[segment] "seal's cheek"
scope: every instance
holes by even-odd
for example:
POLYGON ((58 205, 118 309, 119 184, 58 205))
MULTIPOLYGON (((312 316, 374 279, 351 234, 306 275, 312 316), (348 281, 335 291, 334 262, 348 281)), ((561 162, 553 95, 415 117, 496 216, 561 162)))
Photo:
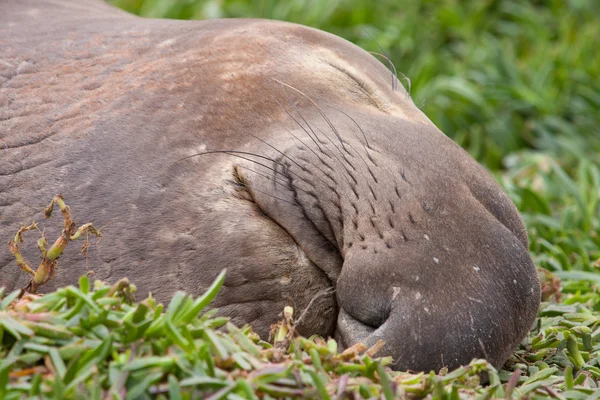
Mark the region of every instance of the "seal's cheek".
POLYGON ((193 277, 198 276, 198 288, 206 280, 206 276, 215 276, 223 268, 228 268, 224 285, 213 305, 239 325, 250 324, 263 339, 268 339, 270 326, 280 320, 284 307, 291 306, 295 308, 295 318, 303 317, 297 329, 306 336, 316 333, 325 337, 332 335, 337 315, 337 307, 334 295, 330 292, 331 282, 323 272, 307 255, 285 229, 259 207, 238 172, 234 176, 239 182, 227 180, 221 191, 214 191, 210 200, 203 203, 204 209, 198 226, 206 229, 197 229, 195 248, 191 254, 209 261, 189 263, 190 270, 183 274, 191 290, 198 290, 191 281, 193 277))

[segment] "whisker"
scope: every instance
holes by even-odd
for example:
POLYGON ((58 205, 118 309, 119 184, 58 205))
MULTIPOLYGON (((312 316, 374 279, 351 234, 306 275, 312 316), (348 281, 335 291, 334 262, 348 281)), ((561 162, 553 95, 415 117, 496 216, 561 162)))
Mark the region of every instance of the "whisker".
POLYGON ((262 143, 268 146, 292 162, 305 172, 306 168, 302 166, 297 162, 286 154, 278 149, 277 148, 266 141, 250 133, 248 134, 251 136, 262 143))
MULTIPOLYGON (((313 100, 307 95, 301 91, 283 82, 273 79, 282 85, 291 89, 308 99, 326 122, 337 137, 344 150, 348 155, 352 155, 347 149, 339 132, 325 113, 314 100, 313 100)), ((352 187, 352 183, 348 178, 349 176, 356 186, 358 182, 356 178, 346 166, 346 164, 350 166, 356 172, 356 167, 348 161, 339 148, 331 140, 327 135, 323 134, 338 151, 344 159, 344 163, 334 154, 332 154, 339 162, 346 172, 347 180, 352 187)), ((368 140, 366 139, 366 135, 358 123, 346 113, 342 111, 342 113, 355 123, 363 136, 368 145, 368 140)), ((379 182, 371 169, 367 166, 367 170, 376 183, 379 182)), ((370 161, 376 166, 378 166, 369 152, 365 150, 365 152, 370 161)), ((356 154, 360 156, 360 153, 350 144, 349 146, 356 154)), ((365 180, 368 180, 361 171, 361 174, 365 180)), ((362 161, 366 164, 365 160, 361 157, 362 161)))
MULTIPOLYGON (((306 133, 317 146, 320 152, 324 154, 323 150, 315 140, 306 130, 303 125, 298 122, 281 104, 277 99, 274 99, 277 104, 285 111, 288 116, 293 119, 296 124, 300 126, 302 130, 306 133)), ((328 166, 312 148, 305 143, 299 138, 293 134, 287 128, 286 131, 296 140, 297 140, 308 149, 324 164, 328 166)), ((269 113, 272 119, 274 117, 269 113)))
MULTIPOLYGON (((298 89, 290 85, 280 81, 274 78, 271 78, 282 85, 291 89, 302 95, 304 97, 311 103, 330 127, 338 139, 342 147, 349 155, 349 152, 344 148, 344 144, 341 137, 339 133, 325 114, 315 101, 313 100, 307 95, 298 89)), ((310 126, 306 121, 302 115, 294 104, 292 104, 301 117, 304 121, 314 133, 314 132, 310 126)), ((325 135, 326 138, 341 152, 329 137, 325 135)), ((284 89, 284 93, 289 97, 284 89)))
MULTIPOLYGON (((356 126, 364 137, 366 144, 366 148, 364 144, 363 143, 363 147, 368 158, 377 168, 379 166, 378 165, 375 161, 371 155, 368 150, 376 151, 369 145, 369 144, 367 140, 365 132, 363 130, 354 118, 353 118, 348 114, 342 110, 334 108, 336 110, 342 113, 350 119, 356 126)), ((358 137, 359 136, 355 134, 358 140, 362 143, 358 137)))
POLYGON ((294 109, 313 134, 315 138, 314 138, 310 135, 303 125, 298 122, 284 107, 284 109, 289 116, 304 130, 309 137, 311 137, 321 152, 324 154, 323 150, 319 145, 316 140, 318 137, 310 125, 305 119, 303 115, 301 114, 296 106, 291 100, 288 94, 282 86, 282 91, 283 91, 288 101, 288 102, 294 109))
MULTIPOLYGON (((271 177, 267 175, 248 167, 243 167, 243 170, 252 172, 268 180, 272 179, 271 177)), ((289 189, 289 182, 281 181, 277 178, 273 178, 273 179, 274 184, 278 184, 285 187, 289 189)))
POLYGON ((258 192, 263 194, 274 199, 296 206, 300 206, 298 202, 296 201, 292 202, 272 195, 271 194, 261 190, 255 188, 249 187, 245 184, 241 182, 234 182, 234 184, 238 186, 241 186, 245 188, 251 192, 258 192))
MULTIPOLYGON (((292 184, 289 180, 289 176, 287 182, 283 182, 274 178, 274 183, 283 186, 287 189, 291 191, 299 191, 310 195, 310 192, 299 187, 293 184, 293 189, 291 188, 292 184)), ((244 171, 249 171, 254 173, 268 180, 272 180, 269 176, 247 167, 244 167, 244 171)), ((304 182, 313 187, 315 186, 303 178, 299 177, 299 181, 300 180, 304 182)), ((253 188, 249 188, 249 189, 258 191, 258 189, 253 188)), ((235 183, 238 184, 238 182, 235 183)))
MULTIPOLYGON (((345 147, 342 139, 337 130, 330 121, 327 117, 323 111, 311 98, 301 91, 293 87, 274 78, 271 78, 283 86, 287 87, 297 92, 309 100, 314 107, 328 124, 344 148, 347 154, 352 155, 345 147)), ((339 164, 343 167, 347 174, 345 175, 351 178, 355 185, 358 184, 357 180, 348 168, 346 164, 350 165, 355 171, 356 169, 344 156, 342 152, 328 136, 322 132, 329 142, 337 149, 340 154, 344 159, 344 163, 333 153, 331 154, 334 158, 338 160, 339 164)), ((300 115, 303 120, 309 127, 314 134, 314 131, 310 125, 302 115, 296 106, 292 103, 296 111, 300 115)), ((282 88, 288 99, 291 102, 288 95, 284 88, 282 88)))
POLYGON ((388 67, 390 70, 392 74, 392 91, 398 90, 397 89, 397 72, 395 66, 391 60, 387 56, 387 55, 381 53, 370 51, 368 52, 371 54, 380 57, 384 59, 388 62, 388 67))
MULTIPOLYGON (((215 150, 213 151, 209 151, 188 156, 179 161, 184 160, 192 157, 213 154, 226 154, 252 162, 259 165, 280 175, 289 180, 290 177, 274 168, 268 166, 255 160, 236 154, 237 153, 259 157, 271 161, 276 164, 283 165, 281 162, 258 154, 243 151, 225 150, 215 150)), ((301 181, 309 183, 306 179, 294 172, 289 170, 286 172, 297 177, 301 181)), ((245 168, 264 177, 269 180, 272 178, 249 168, 245 166, 245 168)), ((279 184, 289 189, 290 189, 290 185, 289 181, 284 183, 279 184)), ((329 186, 324 180, 316 175, 313 176, 317 177, 324 185, 329 186)), ((299 190, 305 192, 308 192, 295 186, 293 190, 299 190)), ((277 183, 277 178, 272 179, 277 183)), ((258 189, 253 188, 251 189, 259 191, 258 189)))
POLYGON ((319 144, 316 140, 316 139, 311 136, 303 125, 288 111, 284 109, 284 110, 288 116, 293 119, 293 120, 309 137, 317 146, 320 152, 327 155, 323 150, 319 144))
MULTIPOLYGON (((274 78, 271 78, 282 85, 291 89, 295 91, 305 97, 312 104, 329 126, 337 137, 345 152, 349 155, 352 154, 346 149, 340 134, 330 120, 316 102, 304 93, 290 85, 289 85, 274 78)), ((330 142, 340 153, 344 159, 345 163, 351 166, 355 170, 357 169, 344 157, 342 152, 328 136, 324 134, 324 135, 330 142)), ((334 154, 332 154, 340 163, 345 170, 355 183, 357 184, 356 178, 352 175, 350 171, 340 159, 334 154)), ((296 111, 299 112, 296 107, 296 111)), ((302 117, 305 122, 304 118, 302 117)))
POLYGON ((407 77, 404 73, 400 72, 400 73, 403 77, 404 78, 402 79, 407 81, 407 99, 409 99, 411 94, 411 82, 410 78, 407 77))
MULTIPOLYGON (((342 110, 332 106, 328 107, 331 108, 337 111, 342 113, 350 119, 359 129, 368 148, 371 149, 370 145, 364 132, 357 122, 347 113, 342 110)), ((354 134, 361 143, 362 144, 361 140, 358 137, 358 135, 354 134)))
MULTIPOLYGON (((205 155, 216 154, 226 154, 246 160, 262 166, 263 167, 281 175, 287 178, 287 176, 281 172, 275 169, 257 161, 243 156, 238 154, 248 155, 258 157, 272 162, 276 164, 281 164, 281 163, 268 157, 253 153, 241 151, 229 150, 211 150, 213 151, 208 151, 191 155, 183 158, 178 161, 182 161, 193 157, 205 155)), ((289 173, 296 175, 296 174, 289 170, 289 173)))
MULTIPOLYGON (((270 147, 288 159, 300 168, 302 171, 311 173, 306 167, 301 165, 286 154, 269 143, 259 138, 252 134, 248 134, 251 136, 270 147)), ((288 130, 286 129, 291 136, 295 139, 300 141, 304 146, 310 149, 321 162, 327 165, 317 154, 314 150, 311 149, 299 139, 288 130)), ((325 172, 316 165, 312 163, 308 164, 317 169, 325 175, 325 172)), ((313 175, 318 179, 324 184, 327 185, 327 184, 319 175, 313 175)))
MULTIPOLYGON (((341 152, 341 150, 329 139, 330 138, 326 135, 327 134, 317 127, 314 128, 317 130, 330 141, 331 144, 337 149, 340 154, 340 155, 348 165, 350 165, 355 172, 356 168, 346 159, 346 153, 347 154, 353 157, 351 153, 344 147, 346 143, 342 141, 344 148, 345 154, 341 152)), ((337 156, 336 158, 337 160, 341 162, 341 161, 337 156)), ((347 145, 351 146, 349 143, 347 145)))
POLYGON ((364 30, 371 38, 377 45, 381 51, 381 53, 376 53, 384 57, 392 67, 390 70, 391 70, 392 76, 392 91, 396 90, 397 86, 396 87, 395 83, 397 80, 397 75, 395 66, 387 55, 385 51, 379 43, 370 33, 366 28, 363 28, 364 30))

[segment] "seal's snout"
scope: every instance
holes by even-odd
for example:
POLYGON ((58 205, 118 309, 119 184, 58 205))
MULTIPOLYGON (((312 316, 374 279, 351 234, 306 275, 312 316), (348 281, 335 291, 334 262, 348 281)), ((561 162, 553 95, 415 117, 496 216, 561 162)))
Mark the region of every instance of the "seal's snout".
MULTIPOLYGON (((528 252, 527 234, 515 207, 493 178, 464 152, 431 128, 426 128, 418 138, 399 136, 369 152, 351 138, 345 138, 344 146, 365 151, 365 155, 343 158, 343 149, 317 142, 324 149, 322 153, 297 146, 288 148, 276 179, 268 180, 255 177, 249 181, 254 200, 263 212, 282 226, 336 290, 335 337, 343 348, 359 342, 371 347, 380 341, 385 342, 378 355, 392 356, 394 369, 427 371, 467 364, 474 358, 484 358, 499 368, 532 327, 540 301, 537 274, 528 252), (272 183, 286 177, 286 185, 272 183), (391 146, 402 138, 402 146, 391 146)), ((389 131, 401 135, 404 131, 391 126, 389 131)))
MULTIPOLYGON (((405 234, 409 239, 385 251, 372 252, 360 248, 346 252, 343 267, 337 283, 337 297, 340 310, 336 328, 336 337, 346 348, 360 341, 368 347, 383 339, 384 346, 378 355, 394 357, 393 368, 428 371, 448 367, 453 368, 468 363, 474 358, 484 358, 499 368, 532 326, 539 306, 540 290, 536 272, 518 226, 518 214, 500 204, 483 204, 473 195, 466 206, 470 213, 462 218, 433 215, 419 220, 420 228, 406 229, 405 234)), ((447 214, 452 204, 438 209, 442 215, 447 214)))

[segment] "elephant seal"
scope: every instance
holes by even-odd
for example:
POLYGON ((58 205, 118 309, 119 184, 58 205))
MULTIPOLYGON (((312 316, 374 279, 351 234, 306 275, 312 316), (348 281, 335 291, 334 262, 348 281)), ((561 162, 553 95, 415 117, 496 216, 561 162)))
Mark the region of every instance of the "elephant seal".
MULTIPOLYGON (((105 226, 103 242, 90 252, 87 264, 101 280, 114 281, 127 275, 140 289, 166 302, 177 289, 199 295, 225 266, 229 272, 215 305, 237 323, 250 323, 263 337, 286 304, 306 311, 298 329, 304 334, 334 335, 346 347, 360 340, 368 346, 383 338, 382 355, 392 355, 395 369, 427 370, 458 366, 480 356, 499 367, 531 328, 540 300, 539 282, 529 254, 527 233, 513 204, 489 174, 427 119, 397 83, 390 85, 390 72, 370 54, 334 35, 290 23, 259 20, 180 21, 141 19, 93 0, 4 0, 0 5, 0 242, 7 243, 22 224, 41 219, 41 208, 57 193, 63 193, 76 217, 105 226)), ((70 246, 53 283, 63 285, 73 283, 86 270, 75 246, 70 246)), ((25 285, 27 279, 5 247, 0 252, 0 283, 11 288, 25 285)), ((59 232, 46 228, 48 238, 59 232)))

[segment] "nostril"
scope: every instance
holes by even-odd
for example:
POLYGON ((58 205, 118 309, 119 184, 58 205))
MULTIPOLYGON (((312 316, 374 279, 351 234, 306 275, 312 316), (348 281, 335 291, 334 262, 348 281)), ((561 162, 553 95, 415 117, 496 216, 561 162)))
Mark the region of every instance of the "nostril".
POLYGON ((369 336, 377 329, 360 321, 355 318, 342 308, 340 308, 334 337, 344 348, 352 345, 369 337, 369 336))
MULTIPOLYGON (((377 329, 387 321, 391 313, 391 303, 370 304, 368 307, 358 310, 350 308, 344 309, 342 304, 340 303, 340 309, 343 310, 346 316, 356 322, 356 324, 360 324, 372 330, 377 329)), ((370 299, 374 301, 374 298, 370 299)))
MULTIPOLYGON (((393 293, 390 287, 385 286, 386 279, 380 279, 378 274, 367 274, 363 275, 363 279, 354 280, 348 279, 352 274, 352 270, 357 265, 366 265, 365 259, 349 254, 344 263, 344 268, 337 282, 336 298, 340 309, 340 317, 345 315, 349 318, 373 330, 377 329, 388 320, 392 312, 393 293), (349 258, 355 256, 350 260, 349 258)), ((388 264, 384 261, 377 264, 377 269, 388 264)))
POLYGON ((355 319, 344 310, 340 309, 338 316, 338 321, 334 336, 341 351, 358 343, 362 344, 368 348, 370 348, 383 340, 384 346, 383 353, 377 352, 377 356, 391 355, 389 345, 386 351, 385 344, 386 340, 392 339, 389 335, 390 324, 388 320, 378 328, 367 325, 355 319), (388 337, 386 339, 386 332, 388 337))
POLYGON ((392 307, 390 302, 380 305, 379 310, 372 318, 366 323, 374 328, 378 328, 384 324, 388 320, 390 316, 392 307))

